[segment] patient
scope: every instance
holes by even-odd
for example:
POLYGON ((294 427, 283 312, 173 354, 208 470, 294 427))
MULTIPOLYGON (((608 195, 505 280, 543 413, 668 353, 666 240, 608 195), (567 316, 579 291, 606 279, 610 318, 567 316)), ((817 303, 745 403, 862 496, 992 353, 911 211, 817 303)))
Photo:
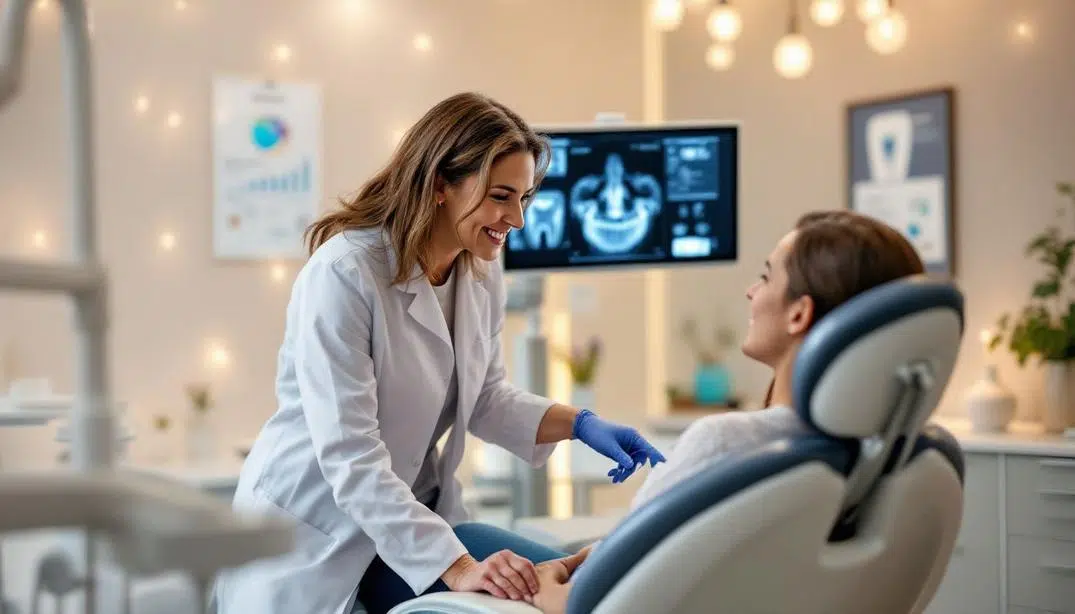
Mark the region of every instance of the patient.
MULTIPOLYGON (((760 276, 747 290, 750 318, 742 350, 744 354, 774 370, 764 410, 718 414, 695 421, 682 435, 665 463, 654 468, 632 502, 631 509, 638 508, 668 488, 727 455, 747 450, 807 428, 791 407, 793 368, 798 350, 810 328, 833 309, 858 294, 889 281, 923 272, 924 266, 911 244, 892 227, 847 210, 814 212, 801 217, 793 230, 781 239, 771 253, 760 276)), ((564 612, 573 573, 592 550, 593 544, 576 554, 537 565, 540 587, 532 602, 547 614, 564 612)))

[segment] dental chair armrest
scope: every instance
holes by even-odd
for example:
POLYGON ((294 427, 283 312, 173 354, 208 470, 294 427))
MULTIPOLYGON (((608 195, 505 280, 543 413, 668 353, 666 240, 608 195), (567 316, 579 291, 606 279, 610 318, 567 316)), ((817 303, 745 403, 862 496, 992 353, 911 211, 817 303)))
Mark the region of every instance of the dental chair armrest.
POLYGON ((574 516, 569 518, 531 517, 517 519, 512 528, 515 533, 554 549, 571 554, 575 553, 586 546, 603 539, 615 529, 627 515, 626 510, 608 515, 594 516, 574 516))
POLYGON ((540 610, 524 602, 497 598, 486 594, 462 592, 442 592, 428 594, 406 602, 397 606, 391 610, 388 614, 541 614, 540 610))

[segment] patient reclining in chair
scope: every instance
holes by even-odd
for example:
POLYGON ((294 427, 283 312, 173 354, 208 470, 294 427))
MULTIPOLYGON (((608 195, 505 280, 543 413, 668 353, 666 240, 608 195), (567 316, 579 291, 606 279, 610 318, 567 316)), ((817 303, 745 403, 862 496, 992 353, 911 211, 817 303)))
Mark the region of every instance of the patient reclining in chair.
MULTIPOLYGON (((809 428, 791 407, 793 368, 800 345, 813 324, 847 300, 884 283, 924 272, 924 265, 910 243, 893 228, 870 218, 843 209, 805 214, 772 251, 758 279, 746 291, 751 316, 742 349, 745 355, 770 367, 774 372, 763 410, 717 414, 697 420, 684 432, 663 464, 655 466, 630 504, 633 511, 674 485, 719 460, 801 432, 809 428)), ((520 537, 515 553, 536 563, 539 592, 524 599, 548 614, 565 611, 573 573, 600 542, 591 545, 568 557, 520 537)), ((468 548, 481 548, 483 531, 500 531, 483 525, 462 525, 456 530, 468 548)), ((473 553, 477 558, 491 553, 473 553)))
MULTIPOLYGON (((839 305, 858 294, 889 281, 922 273, 925 268, 915 250, 903 236, 887 225, 849 211, 828 211, 806 214, 774 248, 760 276, 747 291, 751 317, 742 349, 744 354, 772 368, 774 375, 763 410, 718 414, 697 420, 685 431, 664 463, 654 468, 632 502, 631 509, 638 508, 668 488, 721 458, 792 435, 808 428, 791 407, 793 366, 800 344, 813 324, 839 305)), ((571 585, 570 577, 597 544, 591 544, 574 555, 542 563, 537 566, 541 587, 533 602, 546 613, 563 612, 571 585)))

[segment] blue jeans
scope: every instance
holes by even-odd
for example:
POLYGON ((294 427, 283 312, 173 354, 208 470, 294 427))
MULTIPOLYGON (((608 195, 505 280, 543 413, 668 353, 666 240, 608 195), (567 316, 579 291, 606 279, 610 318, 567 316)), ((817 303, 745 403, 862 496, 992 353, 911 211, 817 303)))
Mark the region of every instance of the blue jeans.
MULTIPOLYGON (((537 564, 545 561, 561 558, 567 555, 511 532, 489 525, 478 523, 465 523, 455 527, 455 533, 471 555, 480 562, 496 552, 506 549, 537 564)), ((408 585, 377 556, 360 581, 358 600, 370 614, 384 614, 399 604, 417 597, 408 585)), ((426 593, 449 591, 448 587, 439 579, 426 593)))

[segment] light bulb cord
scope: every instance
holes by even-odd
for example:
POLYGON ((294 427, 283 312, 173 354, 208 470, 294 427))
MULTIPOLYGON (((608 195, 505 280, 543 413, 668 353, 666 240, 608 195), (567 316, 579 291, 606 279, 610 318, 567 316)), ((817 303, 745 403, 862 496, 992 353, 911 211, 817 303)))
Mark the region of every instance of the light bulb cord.
POLYGON ((788 34, 793 35, 799 34, 800 29, 799 18, 797 7, 796 0, 789 0, 789 11, 788 34))

